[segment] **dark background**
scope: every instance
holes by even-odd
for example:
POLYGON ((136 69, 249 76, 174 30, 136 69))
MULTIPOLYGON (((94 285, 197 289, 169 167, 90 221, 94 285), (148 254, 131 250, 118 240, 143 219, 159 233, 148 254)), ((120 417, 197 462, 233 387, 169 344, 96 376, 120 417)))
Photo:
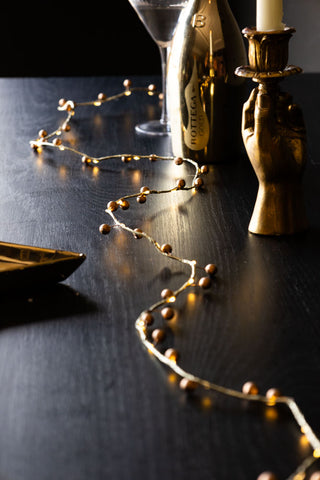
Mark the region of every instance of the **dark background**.
MULTIPOLYGON (((1 43, 0 76, 118 75, 149 74, 160 74, 160 65, 158 49, 144 28, 127 0, 110 0, 103 3, 95 1, 78 3, 70 2, 53 4, 49 2, 30 2, 22 7, 15 4, 2 6, 0 10, 2 26, 0 33, 1 43)), ((300 66, 307 72, 320 72, 320 60, 317 48, 320 36, 317 24, 320 17, 320 2, 316 0, 284 0, 284 21, 287 25, 294 26, 297 31, 290 44, 290 62, 300 66)), ((241 28, 255 24, 255 14, 256 4, 255 0, 228 0, 241 28)))

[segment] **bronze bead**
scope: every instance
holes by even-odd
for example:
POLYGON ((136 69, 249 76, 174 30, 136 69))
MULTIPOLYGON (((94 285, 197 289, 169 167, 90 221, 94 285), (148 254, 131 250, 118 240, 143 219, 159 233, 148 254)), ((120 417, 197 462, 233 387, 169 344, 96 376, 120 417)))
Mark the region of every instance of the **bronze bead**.
POLYGON ((245 383, 242 388, 242 392, 247 395, 257 395, 259 392, 259 390, 257 386, 254 382, 250 381, 249 381, 245 383))
POLYGON ((194 185, 196 188, 200 188, 202 187, 204 183, 202 179, 203 178, 198 177, 198 179, 197 177, 194 183, 194 185))
POLYGON ((109 234, 111 230, 111 226, 107 224, 101 224, 99 228, 100 233, 104 235, 109 234))
POLYGON ((320 480, 320 471, 316 471, 311 475, 310 480, 320 480))
POLYGON ((81 158, 82 163, 87 164, 91 163, 91 159, 88 157, 84 155, 83 157, 82 155, 82 160, 81 158))
POLYGON ((145 323, 145 324, 149 326, 153 324, 154 320, 154 318, 152 314, 150 312, 146 311, 147 312, 143 312, 142 316, 141 314, 141 318, 145 323))
POLYGON ((76 105, 77 104, 70 102, 72 103, 68 103, 67 106, 67 111, 70 112, 73 110, 76 105))
POLYGON ((267 471, 262 473, 258 476, 257 480, 277 480, 277 478, 276 476, 273 472, 267 471))
POLYGON ((103 101, 107 99, 107 98, 106 94, 102 93, 99 93, 98 95, 98 99, 99 101, 103 101))
POLYGON ((208 275, 214 275, 216 273, 217 269, 216 265, 214 264, 208 264, 205 266, 205 270, 208 275))
POLYGON ((174 317, 175 313, 174 309, 170 307, 166 307, 162 309, 161 312, 162 317, 166 320, 170 320, 174 317))
POLYGON ((63 107, 65 104, 67 100, 64 98, 60 98, 58 103, 60 107, 63 107))
POLYGON ((194 391, 197 387, 198 386, 197 383, 190 380, 186 378, 182 378, 179 384, 180 388, 185 391, 194 391))
POLYGON ((185 187, 186 183, 184 179, 179 179, 177 182, 177 188, 179 189, 183 189, 185 187))
POLYGON ((127 89, 131 87, 132 83, 132 81, 128 79, 125 79, 123 83, 123 86, 127 89))
POLYGON ((66 132, 70 131, 71 130, 71 126, 67 123, 66 123, 62 125, 62 130, 66 132))
POLYGON ((155 92, 157 88, 156 89, 156 85, 152 84, 151 83, 148 87, 148 91, 151 92, 155 92))
POLYGON ((281 397, 281 392, 276 388, 270 388, 266 393, 266 397, 270 402, 274 402, 278 397, 281 397))
POLYGON ((120 207, 122 210, 126 210, 129 209, 130 205, 130 204, 127 200, 121 199, 120 203, 120 207))
POLYGON ((163 244, 161 247, 161 251, 164 253, 168 254, 172 253, 172 249, 171 245, 167 244, 163 244))
POLYGON ((143 235, 140 234, 142 234, 142 230, 138 228, 135 228, 134 230, 135 234, 134 232, 134 236, 136 239, 140 239, 143 238, 143 235))
POLYGON ((47 136, 48 134, 46 130, 42 129, 38 132, 39 137, 43 138, 47 136))
POLYGON ((160 341, 164 340, 165 336, 166 335, 164 330, 162 329, 154 329, 152 333, 152 339, 153 339, 155 343, 162 342, 160 341))
POLYGON ((176 362, 179 356, 179 355, 178 351, 172 348, 170 348, 166 350, 164 354, 166 358, 175 362, 176 362))
POLYGON ((203 277, 199 280, 198 284, 201 288, 206 289, 210 288, 211 284, 211 279, 208 277, 203 277))
POLYGON ((144 204, 146 201, 146 195, 142 194, 137 197, 137 202, 141 204, 144 204))
POLYGON ((152 161, 152 162, 157 160, 157 156, 155 154, 151 154, 149 157, 149 160, 152 161))
POLYGON ((202 165, 204 166, 201 166, 200 170, 202 174, 207 174, 209 171, 209 167, 206 165, 202 165))
POLYGON ((54 144, 52 145, 58 146, 62 144, 62 142, 60 138, 55 138, 52 143, 54 144))
POLYGON ((128 155, 124 155, 121 157, 121 161, 124 163, 129 163, 132 159, 132 157, 128 155))
POLYGON ((181 157, 177 157, 174 159, 174 163, 177 165, 181 165, 183 163, 183 159, 181 157))
POLYGON ((140 188, 140 193, 150 193, 150 191, 149 187, 145 186, 144 186, 140 188))
POLYGON ((169 298, 174 296, 174 294, 172 290, 170 289, 163 289, 161 293, 161 297, 164 299, 169 298))
POLYGON ((111 211, 112 212, 116 211, 118 208, 118 203, 114 201, 110 201, 107 205, 107 209, 111 211))

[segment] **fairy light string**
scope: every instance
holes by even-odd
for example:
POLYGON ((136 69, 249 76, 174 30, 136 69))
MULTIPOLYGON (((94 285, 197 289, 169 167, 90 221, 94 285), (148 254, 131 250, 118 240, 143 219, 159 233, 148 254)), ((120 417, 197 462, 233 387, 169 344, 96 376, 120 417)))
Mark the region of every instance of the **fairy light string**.
MULTIPOLYGON (((269 389, 265 395, 260 394, 256 384, 249 381, 245 383, 240 391, 219 385, 185 371, 178 363, 179 353, 173 348, 168 348, 163 352, 159 347, 165 338, 167 332, 162 328, 153 328, 154 315, 159 309, 164 322, 169 321, 175 316, 176 312, 172 306, 180 295, 190 288, 198 287, 205 289, 210 288, 216 269, 215 264, 209 264, 204 267, 198 265, 197 261, 181 258, 174 254, 171 245, 167 244, 160 245, 150 234, 138 228, 132 228, 118 219, 116 213, 118 209, 123 210, 129 209, 131 200, 135 200, 139 203, 146 203, 148 196, 168 194, 179 191, 198 190, 202 188, 204 182, 202 177, 209 171, 206 165, 199 166, 197 162, 187 158, 176 158, 171 156, 124 154, 116 154, 99 157, 90 156, 86 153, 82 152, 62 141, 63 133, 70 131, 72 121, 78 108, 86 106, 100 107, 105 103, 129 96, 135 92, 145 92, 149 95, 157 95, 161 99, 161 95, 153 84, 146 87, 133 87, 131 81, 127 79, 123 82, 124 89, 119 93, 108 97, 103 93, 99 93, 94 100, 79 103, 72 100, 59 99, 58 111, 65 113, 66 117, 56 130, 49 133, 45 129, 40 130, 37 138, 30 141, 30 145, 37 153, 41 153, 44 148, 51 148, 69 152, 81 158, 82 163, 90 167, 96 166, 111 159, 119 159, 124 163, 146 159, 152 161, 170 161, 178 165, 186 164, 193 168, 195 172, 190 185, 182 178, 177 181, 175 185, 165 190, 155 190, 145 186, 141 188, 139 192, 121 197, 108 203, 105 211, 113 224, 105 223, 99 226, 100 233, 107 236, 113 228, 119 228, 129 233, 136 239, 145 239, 150 242, 158 253, 165 256, 171 261, 179 262, 189 268, 189 276, 177 290, 164 289, 161 293, 161 299, 140 313, 135 323, 135 328, 144 347, 156 358, 180 378, 180 388, 187 392, 193 391, 201 386, 205 391, 210 391, 233 398, 253 402, 259 402, 267 406, 286 405, 314 451, 286 480, 303 480, 307 478, 307 472, 320 457, 320 441, 305 418, 294 398, 282 395, 280 391, 274 388, 269 389)), ((276 476, 271 472, 263 472, 257 480, 277 480, 276 476)), ((320 470, 311 475, 310 480, 320 480, 320 470)))

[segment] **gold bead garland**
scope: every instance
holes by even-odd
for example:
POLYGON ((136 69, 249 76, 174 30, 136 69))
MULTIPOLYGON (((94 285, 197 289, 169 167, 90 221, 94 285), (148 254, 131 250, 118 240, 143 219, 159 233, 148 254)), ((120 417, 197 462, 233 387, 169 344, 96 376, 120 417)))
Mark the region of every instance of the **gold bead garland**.
MULTIPOLYGON (((173 348, 167 348, 163 354, 158 347, 166 337, 166 331, 162 328, 151 329, 154 322, 154 313, 160 309, 160 313, 165 322, 169 322, 175 317, 176 311, 172 306, 178 297, 189 288, 197 286, 204 289, 210 288, 214 276, 217 270, 215 264, 211 263, 203 267, 198 266, 197 261, 180 258, 174 254, 172 246, 166 243, 161 245, 147 233, 137 227, 133 229, 118 220, 115 214, 119 208, 124 211, 130 208, 129 200, 134 199, 140 204, 146 203, 148 196, 170 193, 183 190, 200 190, 204 184, 202 176, 208 173, 208 166, 204 165, 200 167, 195 161, 185 158, 167 156, 151 155, 116 154, 97 158, 77 150, 69 145, 63 143, 62 138, 63 132, 69 132, 71 128, 70 124, 77 108, 84 106, 92 106, 99 107, 105 103, 130 95, 137 91, 143 91, 150 95, 157 95, 161 100, 161 96, 154 85, 150 85, 146 88, 142 87, 132 87, 132 82, 127 78, 123 83, 124 91, 109 97, 104 93, 99 93, 95 99, 87 102, 77 103, 71 100, 59 99, 58 110, 67 114, 66 118, 58 128, 49 134, 44 128, 39 131, 37 139, 30 141, 30 145, 37 153, 41 153, 44 147, 56 148, 62 151, 68 151, 80 157, 83 164, 92 167, 110 159, 119 159, 125 164, 135 160, 149 159, 149 161, 173 161, 175 165, 189 164, 196 170, 190 186, 183 178, 178 180, 174 186, 166 190, 157 191, 143 185, 138 193, 124 196, 116 200, 109 201, 105 211, 113 221, 112 225, 105 223, 99 226, 100 233, 108 236, 113 228, 118 227, 132 234, 135 239, 140 239, 144 238, 150 242, 160 254, 189 267, 190 271, 189 277, 175 292, 167 288, 161 291, 161 299, 140 314, 135 323, 135 327, 142 343, 160 362, 168 367, 180 377, 179 387, 186 392, 192 392, 200 387, 234 398, 262 403, 269 407, 282 404, 287 406, 313 449, 313 455, 308 457, 287 480, 302 480, 306 478, 306 472, 320 456, 320 441, 316 436, 293 398, 283 396, 277 388, 270 388, 265 395, 260 394, 258 387, 253 381, 246 381, 241 391, 224 387, 195 376, 181 368, 178 364, 180 353, 173 348), (206 274, 197 279, 197 270, 200 270, 206 274)), ((257 480, 278 480, 274 473, 267 471, 260 474, 257 480)), ((316 471, 311 475, 310 480, 320 479, 320 472, 316 471)))

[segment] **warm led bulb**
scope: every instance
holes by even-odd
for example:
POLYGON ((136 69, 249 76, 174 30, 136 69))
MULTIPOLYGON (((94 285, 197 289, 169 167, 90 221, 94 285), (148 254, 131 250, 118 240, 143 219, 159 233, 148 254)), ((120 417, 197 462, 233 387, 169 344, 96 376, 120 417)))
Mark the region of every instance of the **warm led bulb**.
POLYGON ((293 480, 305 480, 306 476, 306 474, 302 472, 303 473, 299 473, 294 476, 293 480))
POLYGON ((320 448, 316 448, 313 453, 314 458, 320 458, 320 448))
POLYGON ((303 434, 300 438, 299 442, 301 447, 308 447, 309 445, 309 443, 308 438, 304 435, 303 434))
POLYGON ((213 405, 213 403, 210 397, 206 396, 202 398, 201 403, 202 407, 205 409, 210 409, 213 405))
POLYGON ((172 372, 168 375, 168 379, 169 383, 174 384, 176 384, 178 380, 178 379, 177 375, 173 372, 172 372))

